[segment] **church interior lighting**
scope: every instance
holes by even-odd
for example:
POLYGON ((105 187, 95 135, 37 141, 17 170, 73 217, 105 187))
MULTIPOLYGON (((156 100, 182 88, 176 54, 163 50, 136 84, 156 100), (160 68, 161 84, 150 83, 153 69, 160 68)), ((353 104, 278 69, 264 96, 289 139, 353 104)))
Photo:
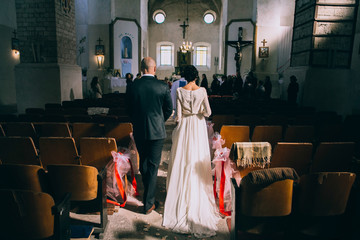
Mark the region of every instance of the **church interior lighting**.
POLYGON ((104 55, 96 55, 97 65, 98 63, 98 68, 102 68, 104 61, 104 55))
POLYGON ((164 11, 159 9, 160 10, 156 10, 153 15, 153 19, 156 23, 160 24, 164 22, 166 17, 166 15, 164 11))
POLYGON ((205 12, 203 16, 203 19, 206 24, 210 24, 214 22, 216 19, 216 15, 214 11, 210 10, 209 10, 205 12))
POLYGON ((189 51, 190 51, 190 52, 194 50, 194 47, 192 46, 192 42, 186 41, 186 42, 184 41, 180 47, 181 52, 185 53, 189 51))
POLYGON ((95 54, 98 67, 100 70, 103 67, 105 51, 104 45, 101 44, 101 40, 102 41, 100 37, 99 36, 98 43, 95 47, 95 54))

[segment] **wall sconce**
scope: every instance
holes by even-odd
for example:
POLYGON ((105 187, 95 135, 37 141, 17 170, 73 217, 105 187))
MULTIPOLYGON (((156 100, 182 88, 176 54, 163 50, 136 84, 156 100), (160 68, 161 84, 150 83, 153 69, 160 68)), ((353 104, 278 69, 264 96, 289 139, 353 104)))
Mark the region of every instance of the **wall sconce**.
POLYGON ((19 43, 19 39, 16 38, 16 30, 13 31, 14 37, 10 40, 12 40, 11 43, 12 48, 11 46, 11 48, 15 55, 19 55, 20 54, 19 43))
POLYGON ((99 36, 99 39, 97 41, 99 42, 98 45, 95 46, 95 53, 98 66, 98 68, 102 69, 101 68, 103 67, 105 51, 104 45, 101 44, 102 41, 99 36))

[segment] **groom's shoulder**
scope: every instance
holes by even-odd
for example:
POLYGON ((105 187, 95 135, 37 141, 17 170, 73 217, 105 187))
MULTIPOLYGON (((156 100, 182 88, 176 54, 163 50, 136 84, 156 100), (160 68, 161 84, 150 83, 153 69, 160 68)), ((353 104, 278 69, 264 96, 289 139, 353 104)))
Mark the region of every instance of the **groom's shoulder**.
POLYGON ((159 90, 166 91, 164 90, 169 90, 168 84, 162 81, 150 76, 143 76, 142 78, 138 80, 139 84, 143 86, 145 85, 151 88, 155 88, 159 90))
POLYGON ((154 78, 153 84, 156 84, 157 86, 161 86, 162 88, 169 89, 168 84, 167 84, 163 81, 162 80, 158 80, 154 78))

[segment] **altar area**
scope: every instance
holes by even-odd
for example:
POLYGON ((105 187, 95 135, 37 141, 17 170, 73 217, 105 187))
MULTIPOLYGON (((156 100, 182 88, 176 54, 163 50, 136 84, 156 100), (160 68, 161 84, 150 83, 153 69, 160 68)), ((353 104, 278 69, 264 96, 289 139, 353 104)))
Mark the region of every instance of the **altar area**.
POLYGON ((125 93, 126 91, 126 79, 121 77, 114 77, 110 76, 112 77, 105 77, 104 80, 104 92, 107 93, 112 93, 116 92, 121 93, 125 93))

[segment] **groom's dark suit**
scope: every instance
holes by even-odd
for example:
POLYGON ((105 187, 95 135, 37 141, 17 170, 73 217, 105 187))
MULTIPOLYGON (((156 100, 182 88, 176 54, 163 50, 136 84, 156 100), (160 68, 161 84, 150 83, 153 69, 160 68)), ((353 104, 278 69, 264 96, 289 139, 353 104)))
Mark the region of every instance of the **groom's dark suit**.
POLYGON ((165 136, 166 138, 165 122, 170 116, 172 112, 172 102, 168 85, 158 80, 151 76, 143 76, 142 78, 136 79, 128 89, 126 94, 128 111, 133 125, 133 132, 140 159, 140 170, 144 187, 144 193, 143 200, 145 213, 151 208, 155 202, 155 194, 157 173, 161 158, 161 153, 165 136))

